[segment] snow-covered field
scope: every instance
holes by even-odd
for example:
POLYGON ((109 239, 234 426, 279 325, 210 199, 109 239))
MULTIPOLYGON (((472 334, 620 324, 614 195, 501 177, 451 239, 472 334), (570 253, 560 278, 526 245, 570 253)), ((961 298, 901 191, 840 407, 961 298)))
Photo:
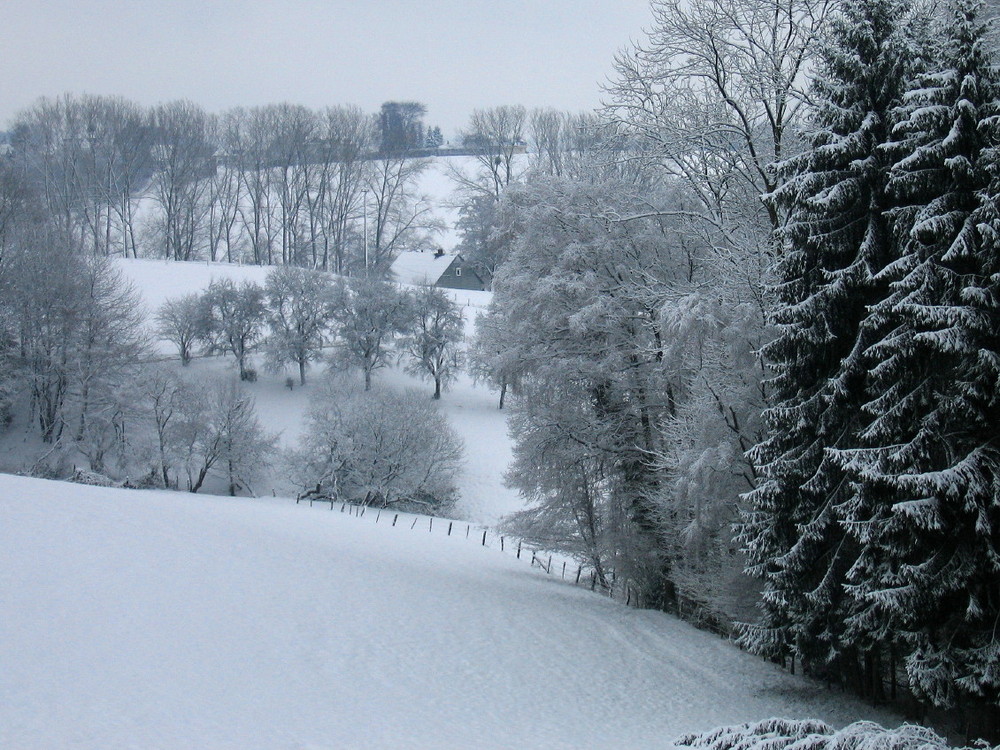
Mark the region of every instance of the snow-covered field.
POLYGON ((821 686, 804 681, 662 613, 637 611, 544 575, 523 561, 435 524, 433 533, 368 513, 363 518, 279 499, 234 499, 179 493, 112 490, 0 475, 0 747, 17 750, 56 748, 550 748, 664 748, 681 733, 776 715, 818 717, 838 726, 862 717, 899 723, 821 686))
MULTIPOLYGON (((497 394, 463 374, 445 393, 439 405, 465 443, 466 463, 458 482, 462 498, 456 511, 459 516, 483 523, 494 523, 502 516, 523 507, 517 493, 503 486, 503 475, 511 458, 511 444, 507 434, 505 414, 497 409, 497 394)), ((118 266, 139 292, 151 316, 166 299, 204 290, 215 278, 229 278, 237 282, 248 280, 263 284, 269 269, 261 266, 197 262, 188 263, 140 259, 118 260, 118 266)), ((301 434, 302 421, 309 405, 309 396, 315 388, 311 384, 289 391, 285 386, 286 373, 270 373, 259 367, 259 381, 246 385, 255 398, 259 416, 269 431, 279 433, 279 445, 293 447, 301 434)), ((448 290, 462 307, 470 337, 476 315, 489 304, 490 292, 448 290)), ((415 388, 431 393, 433 389, 429 384, 404 373, 400 368, 392 368, 376 374, 376 387, 415 388)), ((215 378, 232 377, 233 358, 206 358, 197 360, 191 366, 191 371, 215 378)), ((279 470, 255 488, 258 494, 289 493, 293 488, 283 480, 279 470)), ((176 350, 168 342, 160 342, 160 352, 176 357, 176 350)), ((323 375, 319 365, 310 374, 313 384, 323 375)))

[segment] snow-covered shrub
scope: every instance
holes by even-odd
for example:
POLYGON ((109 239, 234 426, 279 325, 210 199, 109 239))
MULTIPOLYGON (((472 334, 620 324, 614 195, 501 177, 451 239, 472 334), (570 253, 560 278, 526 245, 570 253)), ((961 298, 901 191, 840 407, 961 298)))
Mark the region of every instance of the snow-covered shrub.
POLYGON ((855 722, 840 730, 836 730, 821 721, 772 718, 759 722, 718 728, 699 734, 688 734, 673 741, 676 747, 701 748, 705 750, 947 750, 949 744, 929 728, 906 724, 894 729, 887 729, 873 722, 865 721, 855 722))
POLYGON ((115 481, 105 475, 98 472, 86 469, 78 468, 73 473, 69 480, 73 482, 86 485, 104 487, 113 487, 117 486, 115 481))
POLYGON ((332 378, 315 394, 300 447, 289 456, 294 480, 304 491, 368 505, 420 508, 425 511, 436 511, 456 498, 455 478, 463 452, 462 443, 436 405, 423 394, 413 391, 398 393, 387 390, 366 391, 342 378, 332 378))

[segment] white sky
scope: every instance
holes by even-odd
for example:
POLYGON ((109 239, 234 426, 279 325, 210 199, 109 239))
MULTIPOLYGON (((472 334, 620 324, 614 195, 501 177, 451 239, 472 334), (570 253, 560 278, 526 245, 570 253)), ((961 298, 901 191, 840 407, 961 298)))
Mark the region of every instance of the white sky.
POLYGON ((146 105, 185 97, 216 113, 226 108, 287 101, 312 107, 353 103, 372 113, 386 100, 416 100, 427 104, 426 125, 439 125, 447 137, 465 125, 473 109, 506 104, 553 107, 573 111, 591 109, 601 102, 600 83, 611 75, 614 52, 642 35, 650 19, 647 0, 5 0, 0 6, 0 129, 6 128, 14 115, 42 96, 53 97, 65 92, 120 95, 146 105))

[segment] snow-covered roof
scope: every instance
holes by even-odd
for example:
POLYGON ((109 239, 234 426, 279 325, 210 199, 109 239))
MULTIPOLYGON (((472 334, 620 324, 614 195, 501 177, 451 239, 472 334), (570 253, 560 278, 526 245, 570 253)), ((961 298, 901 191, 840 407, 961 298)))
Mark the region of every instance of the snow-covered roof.
POLYGON ((395 280, 402 283, 418 285, 435 285, 453 262, 459 256, 450 254, 436 254, 432 252, 404 251, 399 254, 390 268, 390 272, 395 280))

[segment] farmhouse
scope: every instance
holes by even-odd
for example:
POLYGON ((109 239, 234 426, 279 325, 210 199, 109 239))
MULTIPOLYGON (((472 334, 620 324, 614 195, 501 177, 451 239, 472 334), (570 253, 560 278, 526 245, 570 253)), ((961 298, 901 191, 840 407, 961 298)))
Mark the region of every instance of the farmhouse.
POLYGON ((485 290, 487 285, 483 278, 471 265, 466 262, 461 254, 447 254, 441 249, 435 252, 406 251, 399 254, 390 268, 391 278, 401 283, 458 289, 485 290))

